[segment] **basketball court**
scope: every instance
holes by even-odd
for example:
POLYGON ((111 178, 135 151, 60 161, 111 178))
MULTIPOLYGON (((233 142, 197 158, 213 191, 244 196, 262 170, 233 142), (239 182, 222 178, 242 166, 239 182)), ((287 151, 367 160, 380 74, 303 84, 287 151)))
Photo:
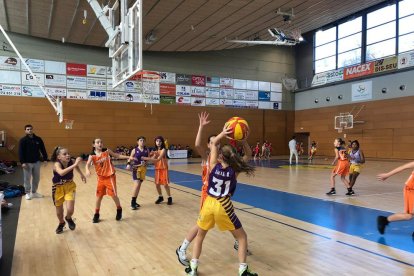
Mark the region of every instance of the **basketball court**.
MULTIPOLYGON (((27 15, 28 31, 18 31, 13 16, 24 1, 13 4, 8 0, 1 2, 0 29, 4 46, 0 56, 0 115, 5 119, 0 124, 0 159, 19 159, 18 147, 23 125, 33 123, 37 134, 45 140, 48 153, 57 145, 67 147, 74 156, 88 155, 92 140, 99 136, 112 151, 120 145, 135 146, 135 137, 147 136, 147 147, 153 147, 153 138, 161 134, 172 143, 194 146, 199 121, 197 114, 208 111, 211 121, 202 137, 203 144, 209 134, 220 132, 228 117, 239 116, 245 118, 250 126, 249 144, 272 142, 273 150, 270 160, 257 159, 248 161, 256 168, 254 176, 239 175, 236 193, 231 197, 236 213, 248 236, 248 266, 260 275, 414 275, 414 226, 412 221, 392 222, 381 235, 377 228, 377 217, 404 212, 403 187, 410 174, 409 169, 384 181, 377 181, 378 174, 390 171, 411 159, 414 124, 411 116, 414 91, 410 84, 414 62, 414 48, 399 52, 405 36, 413 36, 414 29, 398 35, 395 54, 371 59, 377 40, 368 37, 359 47, 365 57, 353 64, 340 66, 339 62, 344 53, 338 52, 340 41, 354 35, 352 31, 341 37, 342 26, 361 17, 361 42, 370 32, 370 14, 395 5, 395 20, 397 31, 405 28, 402 22, 410 21, 414 27, 414 6, 407 1, 350 1, 341 8, 333 1, 323 0, 321 4, 304 1, 197 1, 114 1, 82 0, 75 3, 41 2, 50 8, 48 35, 37 35, 31 17, 27 15), (339 137, 346 141, 359 140, 366 159, 354 188, 355 195, 347 196, 348 190, 336 175, 336 195, 328 195, 334 156, 333 140, 339 137), (294 134, 304 149, 298 164, 289 165, 288 142, 294 134), (70 28, 80 30, 85 24, 89 29, 80 33, 58 30, 63 23, 57 19, 65 7, 73 12, 70 28), (317 42, 318 30, 328 33, 333 25, 336 33, 333 41, 317 42), (320 57, 320 48, 336 42, 335 55, 320 57), (306 70, 299 68, 310 61, 313 80, 300 78, 306 70), (30 49, 21 43, 31 40, 37 59, 26 56, 30 49), (308 160, 312 140, 317 146, 315 158, 308 160), (376 68, 365 74, 355 65, 376 68), (49 58, 44 47, 56 45, 49 58), (330 69, 326 63, 335 56, 335 67, 330 69), (70 45, 57 45, 56 38, 63 33, 62 42, 70 45), (99 64, 103 48, 108 59, 99 64), (23 38, 13 32, 29 36, 23 38), (83 41, 77 37, 85 34, 83 41)), ((130 208, 133 180, 124 160, 115 160, 117 191, 123 210, 122 221, 115 220, 116 208, 110 197, 104 197, 100 211, 101 222, 93 223, 97 176, 94 169, 85 184, 75 172, 76 196, 74 219, 77 229, 73 231, 66 226, 61 234, 54 233, 57 223, 51 188, 52 161, 41 166, 39 192, 45 197, 25 200, 24 196, 13 201, 15 208, 11 215, 3 217, 3 255, 0 265, 0 275, 187 275, 177 259, 176 251, 199 216, 202 162, 195 149, 193 158, 174 159, 175 149, 171 149, 172 158, 167 161, 173 205, 156 204, 155 169, 150 165, 137 200, 141 206, 135 211, 130 208)), ((197 275, 235 275, 239 264, 233 236, 216 228, 208 232, 203 244, 197 275)), ((0 177, 14 185, 22 185, 22 169, 19 165, 16 174, 0 177)), ((24 5, 37 19, 41 8, 33 3, 24 5)), ((191 243, 187 252, 190 260, 193 247, 191 243)), ((86 171, 83 160, 79 169, 86 171)))

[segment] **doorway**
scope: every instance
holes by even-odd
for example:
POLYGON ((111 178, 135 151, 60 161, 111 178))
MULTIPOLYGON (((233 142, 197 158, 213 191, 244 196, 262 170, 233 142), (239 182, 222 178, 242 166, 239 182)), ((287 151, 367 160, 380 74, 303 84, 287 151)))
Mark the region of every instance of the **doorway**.
POLYGON ((301 149, 303 150, 298 149, 298 154, 301 156, 308 156, 310 149, 310 133, 308 132, 301 132, 299 133, 295 133, 296 140, 299 145, 302 145, 301 149))

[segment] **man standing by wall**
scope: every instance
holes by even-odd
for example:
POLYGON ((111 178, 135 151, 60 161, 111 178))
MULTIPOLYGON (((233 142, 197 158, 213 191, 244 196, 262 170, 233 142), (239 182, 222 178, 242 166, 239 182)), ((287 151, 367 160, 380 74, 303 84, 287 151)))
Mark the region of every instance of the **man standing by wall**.
POLYGON ((19 146, 19 158, 22 165, 24 178, 24 185, 26 193, 26 199, 29 200, 33 198, 40 198, 44 196, 38 193, 37 194, 37 190, 40 179, 40 155, 42 156, 42 160, 46 162, 48 158, 47 155, 43 140, 38 136, 33 133, 33 125, 25 125, 25 131, 26 135, 20 139, 19 146))
POLYGON ((292 163, 292 156, 295 155, 296 159, 296 166, 298 163, 298 153, 296 147, 297 141, 296 143, 295 137, 294 135, 290 141, 289 140, 288 146, 289 144, 290 156, 289 160, 290 166, 292 163))

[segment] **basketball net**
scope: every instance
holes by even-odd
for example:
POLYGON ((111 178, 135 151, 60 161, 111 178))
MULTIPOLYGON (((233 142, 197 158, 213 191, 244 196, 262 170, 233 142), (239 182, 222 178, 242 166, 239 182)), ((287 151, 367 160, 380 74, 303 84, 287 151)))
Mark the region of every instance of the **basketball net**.
POLYGON ((153 94, 154 95, 159 95, 159 89, 160 77, 159 73, 152 71, 141 71, 137 73, 135 78, 139 81, 141 85, 140 94, 142 101, 145 104, 145 108, 149 102, 151 110, 151 115, 152 113, 153 94))
POLYGON ((68 119, 64 119, 65 129, 70 130, 68 129, 72 129, 74 121, 75 120, 68 119))

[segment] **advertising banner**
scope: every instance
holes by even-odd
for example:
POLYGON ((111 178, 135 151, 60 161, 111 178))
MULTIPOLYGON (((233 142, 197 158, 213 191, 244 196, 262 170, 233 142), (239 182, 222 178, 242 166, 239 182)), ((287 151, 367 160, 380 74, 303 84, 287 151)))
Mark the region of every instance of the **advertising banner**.
POLYGON ((221 89, 217 88, 206 87, 206 97, 215 98, 219 98, 220 96, 220 90, 221 89))
POLYGON ((220 89, 220 98, 225 99, 234 99, 234 90, 232 89, 220 89))
POLYGON ((246 100, 250 100, 257 101, 258 99, 258 91, 251 91, 247 90, 245 93, 245 98, 246 100))
MULTIPOLYGON (((26 59, 25 62, 29 67, 32 71, 33 72, 39 72, 43 73, 45 70, 45 65, 44 60, 34 59, 26 59)), ((28 71, 26 67, 27 66, 22 65, 21 67, 22 71, 28 71)))
POLYGON ((246 101, 246 108, 257 109, 258 109, 259 103, 258 101, 246 101))
POLYGON ((211 87, 220 87, 220 79, 221 78, 217 77, 206 76, 206 86, 211 87))
POLYGON ((392 57, 381 59, 374 61, 374 73, 379 73, 389 71, 396 70, 398 66, 398 60, 396 56, 395 56, 393 57, 392 57))
POLYGON ((247 81, 247 90, 258 90, 259 88, 258 81, 248 80, 247 81))
POLYGON ((107 100, 110 101, 115 101, 122 102, 126 101, 126 97, 125 92, 108 91, 107 94, 107 100))
POLYGON ((281 102, 282 100, 282 93, 272 92, 271 93, 270 101, 274 102, 278 101, 276 102, 281 102))
POLYGON ((243 100, 234 100, 233 103, 233 107, 240 108, 245 108, 246 106, 246 102, 243 100))
POLYGON ((65 75, 49 74, 45 74, 45 85, 47 86, 51 86, 66 87, 67 85, 66 77, 65 75))
POLYGON ((234 99, 237 100, 245 100, 246 96, 246 91, 244 90, 234 90, 234 99))
POLYGON ((192 81, 191 75, 183 74, 176 74, 176 84, 183 85, 191 85, 192 81))
POLYGON ((164 83, 160 83, 160 94, 162 95, 166 95, 175 96, 176 94, 176 85, 172 84, 164 83))
POLYGON ((247 80, 238 79, 234 79, 233 82, 233 87, 236 89, 244 90, 247 89, 247 80))
POLYGON ((160 95, 160 104, 175 104, 176 102, 176 98, 177 97, 173 96, 160 95))
POLYGON ((191 84, 194 86, 206 86, 206 77, 201 75, 192 75, 191 84))
POLYGON ((207 105, 205 103, 205 98, 193 97, 191 97, 191 105, 194 106, 203 106, 207 105))
POLYGON ((87 68, 87 76, 89 77, 106 78, 106 74, 107 68, 106 66, 90 65, 88 63, 87 68))
POLYGON ((191 96, 191 86, 180 85, 176 85, 176 95, 179 96, 191 96))
POLYGON ((270 99, 271 93, 269 92, 263 91, 259 91, 259 101, 270 101, 270 99))
POLYGON ((87 92, 86 90, 74 89, 68 89, 67 92, 67 98, 70 99, 87 99, 87 92))
POLYGON ((21 72, 21 77, 23 86, 24 85, 36 85, 40 84, 40 85, 44 86, 44 78, 45 78, 44 74, 40 73, 34 73, 35 76, 37 80, 37 83, 34 79, 30 74, 29 72, 21 72))
POLYGON ((175 84, 176 80, 176 73, 164 72, 160 72, 160 82, 162 83, 166 83, 175 84))
POLYGON ((9 96, 21 96, 22 94, 22 89, 20 85, 14 85, 0 84, 0 95, 9 96))
POLYGON ((19 58, 15 57, 4 56, 0 56, 0 69, 7 70, 20 70, 21 68, 21 63, 19 58))
POLYGON ((66 88, 57 88, 49 87, 45 87, 45 91, 50 95, 57 97, 66 98, 67 95, 65 94, 67 93, 66 88))
POLYGON ((229 107, 233 107, 233 100, 231 99, 220 99, 220 105, 222 106, 229 107))
POLYGON ((220 100, 216 98, 206 98, 206 105, 209 106, 216 106, 220 105, 220 100))
POLYGON ((191 97, 177 96, 176 97, 176 103, 180 105, 190 105, 191 103, 191 97))
POLYGON ((352 84, 352 101, 359 101, 372 99, 372 81, 365 81, 367 82, 363 82, 352 84))
POLYGON ((271 86, 271 91, 274 92, 282 92, 282 83, 273 83, 272 81, 271 86))
POLYGON ((409 53, 400 54, 398 57, 398 69, 400 69, 414 66, 414 52, 407 52, 409 53))
POLYGON ((37 86, 22 86, 22 96, 31 97, 45 97, 45 96, 42 90, 37 86))
POLYGON ((87 98, 90 100, 97 100, 106 101, 107 97, 107 92, 105 91, 90 90, 88 91, 87 92, 87 98))
POLYGON ((107 85, 106 84, 106 79, 96 78, 92 78, 88 77, 87 80, 87 89, 96 90, 105 90, 107 85))
POLYGON ((231 78, 220 78, 220 87, 223 88, 233 88, 233 79, 231 78))
POLYGON ((205 97, 206 95, 205 91, 205 87, 201 87, 193 86, 191 88, 191 96, 201 97, 205 97))
POLYGON ((86 77, 68 76, 67 77, 67 88, 75 88, 86 89, 87 85, 87 79, 86 77))
POLYGON ((85 64, 67 63, 66 66, 66 73, 67 75, 82 76, 87 76, 87 65, 85 64))
POLYGON ((364 76, 370 75, 374 73, 374 62, 368 62, 368 63, 357 65, 345 68, 344 71, 344 78, 345 80, 359 77, 364 76))

